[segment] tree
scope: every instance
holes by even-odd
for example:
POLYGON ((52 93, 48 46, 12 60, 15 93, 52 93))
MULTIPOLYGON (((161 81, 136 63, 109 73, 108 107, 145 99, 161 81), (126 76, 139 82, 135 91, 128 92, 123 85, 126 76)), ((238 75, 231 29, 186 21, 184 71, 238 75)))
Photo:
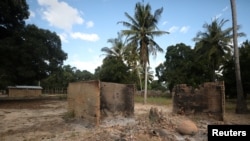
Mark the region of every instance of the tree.
POLYGON ((20 30, 24 28, 25 23, 24 19, 28 19, 29 15, 28 6, 26 2, 26 0, 1 0, 0 3, 0 40, 8 37, 17 35, 20 30))
POLYGON ((101 51, 106 53, 107 54, 103 54, 106 55, 106 57, 113 57, 111 56, 115 57, 120 60, 124 61, 125 55, 126 50, 125 45, 122 39, 122 35, 119 33, 118 32, 118 37, 116 38, 108 39, 108 41, 107 42, 112 44, 112 46, 110 47, 105 47, 101 48, 101 51))
POLYGON ((155 72, 151 71, 151 67, 149 67, 148 66, 147 71, 146 73, 145 70, 146 69, 140 69, 139 71, 139 75, 143 77, 141 79, 145 81, 145 80, 149 81, 146 83, 150 84, 154 79, 154 75, 152 74, 155 72), (147 79, 145 79, 145 73, 147 74, 147 79))
MULTIPOLYGON (((199 77, 202 76, 202 72, 201 72, 195 67, 197 63, 195 61, 195 53, 191 48, 191 47, 184 44, 180 43, 178 44, 167 47, 167 51, 165 57, 166 58, 165 62, 156 67, 156 75, 158 78, 159 82, 163 82, 168 84, 168 87, 171 92, 173 90, 172 89, 176 84, 180 84, 184 83, 192 86, 196 86, 199 82, 201 78, 197 79, 197 74, 199 77)), ((201 67, 200 65, 199 68, 201 67)))
MULTIPOLYGON (((157 36, 164 35, 162 34, 166 34, 169 32, 158 30, 157 25, 158 22, 162 12, 163 12, 163 8, 157 9, 152 15, 151 11, 151 6, 148 4, 145 5, 139 2, 135 4, 135 12, 134 17, 130 16, 126 11, 124 15, 128 18, 129 22, 123 21, 117 22, 122 24, 129 29, 125 30, 122 30, 122 34, 128 36, 127 41, 132 45, 136 45, 134 46, 139 54, 140 58, 140 62, 145 70, 147 70, 147 64, 151 64, 149 62, 149 55, 150 53, 155 56, 156 56, 157 52, 163 52, 163 49, 154 41, 154 37, 157 36)), ((147 98, 147 71, 145 71, 145 81, 144 100, 144 104, 146 104, 147 98)))
POLYGON ((247 98, 247 94, 250 94, 250 72, 249 74, 250 70, 250 64, 249 66, 250 58, 250 41, 246 40, 247 41, 244 41, 239 49, 239 53, 240 57, 239 58, 240 62, 240 66, 242 82, 244 94, 245 99, 247 98))
MULTIPOLYGON (((57 34, 48 30, 40 29, 34 25, 27 25, 22 30, 18 39, 14 38, 10 38, 14 42, 10 42, 2 46, 1 47, 4 52, 4 57, 1 61, 1 67, 0 72, 5 74, 4 80, 9 80, 8 84, 5 83, 2 87, 4 87, 7 85, 37 85, 39 81, 47 77, 54 72, 59 70, 63 64, 63 61, 67 58, 67 54, 62 50, 61 45, 61 40, 57 34)), ((8 39, 4 39, 5 41, 8 39)))
POLYGON ((81 71, 75 67, 73 67, 69 65, 63 65, 59 70, 54 72, 44 79, 42 80, 41 85, 42 87, 47 88, 66 88, 70 82, 82 81, 91 80, 94 78, 94 75, 88 71, 86 70, 81 71))
MULTIPOLYGON (((243 42, 239 48, 239 55, 240 67, 241 73, 242 83, 244 94, 245 99, 247 98, 247 94, 249 94, 250 92, 250 87, 249 89, 250 81, 250 72, 249 74, 250 68, 249 64, 250 60, 250 42, 247 40, 243 42)), ((237 90, 236 79, 232 79, 233 77, 236 78, 234 58, 233 56, 231 59, 225 62, 222 69, 223 69, 223 78, 225 82, 225 87, 226 87, 225 91, 226 95, 230 98, 237 98, 237 90)))
POLYGON ((129 79, 129 67, 127 66, 125 58, 127 54, 127 49, 124 42, 122 38, 122 36, 118 31, 118 36, 119 37, 115 38, 108 39, 108 43, 111 43, 112 46, 110 47, 104 47, 100 50, 103 52, 105 52, 106 57, 104 58, 102 66, 100 67, 99 76, 100 80, 104 81, 111 82, 123 83, 128 81, 129 79))
POLYGON ((74 74, 76 81, 81 81, 92 80, 94 77, 94 75, 90 72, 86 70, 84 70, 82 71, 77 69, 74 74))
POLYGON ((25 23, 25 21, 24 20, 28 18, 29 14, 28 10, 28 6, 25 0, 1 0, 0 3, 0 55, 0 88, 4 88, 8 85, 9 85, 13 84, 12 80, 15 79, 15 76, 9 73, 16 67, 9 67, 13 64, 12 60, 14 57, 9 53, 13 53, 15 48, 15 44, 20 41, 20 33, 24 27, 25 23))
POLYGON ((232 13, 232 17, 233 23, 232 22, 233 30, 233 43, 234 49, 235 67, 236 78, 237 92, 237 98, 236 113, 242 114, 240 113, 246 113, 248 111, 247 106, 246 99, 245 101, 244 94, 241 79, 241 74, 240 69, 239 58, 238 47, 238 43, 237 39, 239 35, 237 33, 237 20, 236 7, 235 0, 230 0, 231 4, 232 13))
MULTIPOLYGON (((24 79, 25 79, 26 75, 22 76, 22 74, 26 71, 34 71, 34 80, 39 81, 44 78, 56 71, 57 71, 62 67, 63 63, 63 61, 67 58, 67 54, 62 50, 61 45, 61 41, 58 35, 54 32, 48 31, 50 30, 41 29, 34 25, 27 25, 22 35, 23 40, 20 46, 20 47, 16 49, 20 52, 16 61, 17 63, 19 59, 19 64, 16 64, 17 66, 17 71, 21 73, 20 75, 18 75, 19 79, 20 77, 24 79)), ((19 82, 20 84, 24 82, 19 82)))
POLYGON ((25 25, 25 19, 29 17, 28 6, 25 0, 2 0, 0 3, 0 63, 0 87, 4 88, 8 85, 37 85, 40 80, 45 78, 54 72, 59 70, 63 64, 63 61, 67 58, 67 54, 61 49, 61 41, 58 35, 54 32, 48 31, 50 30, 41 29, 34 25, 25 25))
POLYGON ((101 81, 111 82, 122 83, 127 83, 128 81, 129 75, 130 77, 129 69, 124 63, 122 60, 116 59, 118 58, 111 56, 113 57, 108 57, 103 60, 103 63, 101 67, 100 68, 99 73, 99 77, 101 81))
POLYGON ((221 68, 222 63, 225 59, 229 59, 231 56, 231 49, 229 43, 231 40, 233 36, 232 35, 232 29, 231 27, 224 29, 223 30, 223 26, 229 21, 222 19, 220 22, 218 19, 214 19, 211 24, 205 23, 202 27, 206 30, 203 32, 198 32, 196 36, 193 40, 197 42, 195 50, 199 55, 200 59, 207 60, 211 72, 211 76, 209 81, 215 81, 216 77, 216 72, 214 71, 219 70, 220 66, 221 68))

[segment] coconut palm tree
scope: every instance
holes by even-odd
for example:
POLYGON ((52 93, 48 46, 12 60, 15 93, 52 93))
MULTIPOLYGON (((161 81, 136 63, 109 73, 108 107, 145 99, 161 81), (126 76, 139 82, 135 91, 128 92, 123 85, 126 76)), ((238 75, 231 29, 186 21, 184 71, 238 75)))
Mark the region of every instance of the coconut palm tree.
MULTIPOLYGON (((196 36, 196 37, 192 39, 197 42, 197 45, 195 49, 200 55, 201 58, 205 57, 209 62, 209 64, 208 64, 211 69, 212 73, 211 80, 209 81, 215 81, 216 72, 214 71, 218 70, 224 60, 230 58, 232 50, 230 45, 229 44, 231 41, 233 37, 232 32, 232 28, 230 27, 223 29, 223 26, 230 20, 225 20, 223 19, 219 21, 219 19, 214 19, 211 24, 205 23, 202 27, 206 30, 203 32, 198 32, 196 36)), ((239 36, 244 36, 244 34, 239 32, 239 36)))
MULTIPOLYGON (((150 53, 155 56, 156 56, 157 52, 163 52, 163 49, 154 41, 154 37, 157 36, 164 35, 162 34, 166 34, 169 32, 158 30, 157 24, 161 15, 162 11, 163 13, 163 8, 157 9, 152 15, 151 11, 151 6, 148 4, 144 5, 144 3, 137 2, 135 6, 135 12, 134 17, 130 16, 126 11, 125 14, 129 21, 130 22, 124 21, 117 22, 122 24, 129 29, 125 30, 122 30, 122 34, 127 36, 128 45, 129 44, 138 44, 134 46, 134 47, 139 54, 140 58, 140 62, 145 70, 147 69, 149 62, 149 57, 150 53)), ((146 104, 147 94, 147 71, 146 71, 145 72, 145 81, 144 100, 144 104, 146 104)))
POLYGON ((238 38, 237 29, 237 20, 236 7, 235 0, 230 0, 232 12, 233 28, 233 39, 234 51, 235 69, 236 76, 237 94, 237 98, 236 113, 246 113, 248 111, 247 106, 246 99, 245 101, 244 95, 243 88, 241 80, 240 64, 239 61, 238 45, 237 36, 238 38))
POLYGON ((144 76, 144 77, 141 78, 145 80, 145 77, 144 79, 145 75, 145 73, 146 73, 147 73, 147 78, 148 83, 151 83, 154 79, 154 71, 150 70, 153 69, 151 67, 147 67, 147 72, 144 72, 146 71, 144 70, 146 69, 142 69, 140 73, 141 74, 143 75, 141 76, 144 76))
POLYGON ((122 36, 118 31, 117 35, 118 33, 118 37, 116 38, 107 39, 109 40, 106 42, 111 43, 112 46, 110 47, 105 47, 101 48, 101 51, 106 53, 102 55, 106 55, 106 57, 115 57, 122 60, 123 61, 124 61, 125 53, 126 47, 125 49, 125 44, 122 38, 122 36))

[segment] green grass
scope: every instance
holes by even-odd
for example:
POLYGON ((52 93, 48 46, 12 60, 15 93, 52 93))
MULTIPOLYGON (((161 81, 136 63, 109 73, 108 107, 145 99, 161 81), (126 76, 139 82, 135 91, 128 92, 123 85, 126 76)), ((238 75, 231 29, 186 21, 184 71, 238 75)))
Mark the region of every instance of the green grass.
MULTIPOLYGON (((159 105, 165 105, 169 106, 167 105, 171 106, 172 104, 172 99, 167 97, 147 97, 147 102, 148 104, 159 105)), ((135 100, 134 98, 135 103, 143 103, 144 101, 144 97, 142 96, 135 96, 135 100)))

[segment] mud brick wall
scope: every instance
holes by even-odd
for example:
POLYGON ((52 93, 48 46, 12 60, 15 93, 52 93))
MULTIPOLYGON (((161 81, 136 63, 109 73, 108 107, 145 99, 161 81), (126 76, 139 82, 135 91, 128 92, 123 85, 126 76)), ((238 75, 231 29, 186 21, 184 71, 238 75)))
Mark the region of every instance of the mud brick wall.
POLYGON ((108 116, 112 116, 121 115, 126 117, 128 116, 132 116, 134 113, 134 97, 135 89, 134 85, 130 84, 123 84, 113 83, 101 82, 101 112, 103 117, 108 116))
POLYGON ((123 84, 103 82, 96 80, 91 81, 83 81, 79 82, 69 83, 68 90, 68 111, 73 112, 75 117, 81 119, 85 121, 89 124, 98 126, 101 120, 107 117, 114 117, 118 115, 121 115, 126 117, 134 115, 134 97, 135 89, 134 85, 130 84, 123 84))
POLYGON ((83 82, 79 82, 69 83, 68 90, 68 94, 67 98, 68 102, 68 110, 69 112, 73 112, 75 117, 82 120, 87 121, 88 124, 93 125, 99 125, 100 115, 100 81, 86 81, 88 82, 81 81, 83 82))
POLYGON ((38 89, 26 88, 19 88, 12 87, 8 88, 8 93, 9 97, 14 97, 18 98, 23 97, 37 97, 41 96, 42 92, 42 89, 38 89))
POLYGON ((208 82, 204 83, 197 88, 190 87, 185 84, 180 84, 175 86, 173 90, 173 112, 178 113, 184 114, 203 113, 207 113, 215 118, 219 120, 223 120, 224 119, 225 99, 225 94, 224 83, 225 82, 222 81, 218 82, 208 82))

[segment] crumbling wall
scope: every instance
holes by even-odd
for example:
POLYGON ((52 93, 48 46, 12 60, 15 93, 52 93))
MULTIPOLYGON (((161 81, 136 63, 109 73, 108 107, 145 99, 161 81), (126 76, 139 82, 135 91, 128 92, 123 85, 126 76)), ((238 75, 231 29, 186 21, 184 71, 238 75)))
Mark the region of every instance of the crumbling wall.
POLYGON ((184 114, 201 113, 208 113, 217 119, 222 120, 224 119, 225 99, 225 94, 224 83, 225 82, 222 81, 218 82, 207 82, 201 85, 197 88, 190 87, 185 84, 180 84, 175 86, 173 90, 173 112, 178 113, 184 114))
POLYGON ((99 125, 101 120, 107 117, 114 117, 120 115, 126 117, 134 115, 134 97, 135 89, 134 85, 130 84, 121 84, 115 83, 101 82, 97 80, 92 81, 83 81, 79 82, 69 83, 68 90, 68 111, 73 112, 75 117, 82 119, 88 123, 92 125, 99 125))
POLYGON ((100 115, 100 81, 83 81, 79 82, 69 83, 68 90, 68 94, 67 98, 68 102, 68 112, 73 113, 73 114, 76 118, 81 119, 85 121, 87 121, 88 124, 93 125, 99 125, 100 115))
POLYGON ((134 85, 130 84, 121 84, 115 83, 101 82, 101 107, 102 115, 103 117, 108 116, 122 115, 126 117, 128 116, 132 116, 134 113, 134 97, 135 89, 134 85))

